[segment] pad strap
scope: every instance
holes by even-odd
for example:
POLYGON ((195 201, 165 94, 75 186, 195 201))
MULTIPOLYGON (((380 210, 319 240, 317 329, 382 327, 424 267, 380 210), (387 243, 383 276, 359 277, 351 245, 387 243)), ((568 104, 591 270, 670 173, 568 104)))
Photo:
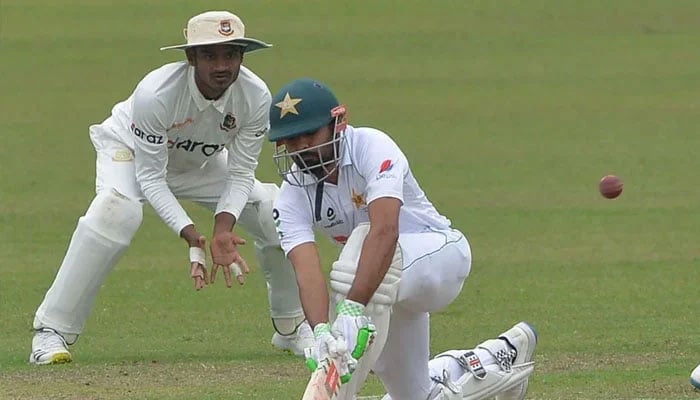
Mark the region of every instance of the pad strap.
POLYGON ((477 347, 484 350, 485 350, 491 354, 496 360, 500 368, 505 372, 510 372, 511 370, 512 364, 515 359, 517 352, 509 347, 503 339, 489 339, 477 347))
POLYGON ((486 375, 486 371, 483 366, 478 356, 472 351, 468 351, 458 358, 459 363, 468 371, 474 375, 477 379, 481 380, 485 379, 486 375))
POLYGON ((476 379, 481 380, 486 379, 487 372, 476 353, 470 350, 458 355, 458 351, 451 351, 439 354, 434 358, 448 357, 455 360, 462 368, 472 374, 476 379))

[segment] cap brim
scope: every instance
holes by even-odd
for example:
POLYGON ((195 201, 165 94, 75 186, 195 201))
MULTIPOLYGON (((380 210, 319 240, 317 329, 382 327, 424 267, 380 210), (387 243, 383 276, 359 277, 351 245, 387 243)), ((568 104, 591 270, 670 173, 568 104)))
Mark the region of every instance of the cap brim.
POLYGON ((284 126, 277 129, 275 129, 271 126, 268 132, 268 141, 275 142, 279 140, 291 138, 304 134, 314 132, 333 121, 333 117, 316 118, 311 120, 301 120, 284 126))
POLYGON ((239 39, 227 40, 217 40, 205 42, 185 44, 162 47, 159 50, 181 49, 183 50, 189 48, 208 45, 221 44, 227 44, 240 46, 244 47, 244 52, 250 52, 261 49, 273 47, 272 45, 256 39, 248 38, 237 38, 239 39))

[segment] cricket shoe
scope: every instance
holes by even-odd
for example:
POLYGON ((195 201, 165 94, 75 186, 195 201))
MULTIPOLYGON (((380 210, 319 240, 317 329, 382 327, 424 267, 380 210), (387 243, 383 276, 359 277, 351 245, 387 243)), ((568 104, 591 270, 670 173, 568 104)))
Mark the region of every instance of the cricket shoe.
MULTIPOLYGON (((516 352, 512 365, 519 365, 533 362, 534 357, 534 353, 538 338, 535 328, 526 322, 520 322, 499 336, 499 339, 505 340, 516 352)), ((524 400, 527 391, 529 382, 529 376, 524 381, 507 390, 500 393, 495 397, 495 400, 524 400)))
POLYGON ((67 363, 72 361, 71 355, 65 340, 59 333, 52 329, 48 328, 43 328, 35 332, 32 342, 32 351, 29 358, 29 363, 38 365, 59 364, 67 363))
POLYGON ((690 382, 692 386, 699 390, 700 390, 700 365, 698 365, 691 373, 690 378, 690 382))
POLYGON ((294 333, 287 335, 283 335, 277 332, 274 333, 271 341, 272 345, 282 350, 290 352, 298 356, 304 356, 304 348, 314 347, 314 335, 312 330, 307 321, 303 321, 297 328, 294 333))

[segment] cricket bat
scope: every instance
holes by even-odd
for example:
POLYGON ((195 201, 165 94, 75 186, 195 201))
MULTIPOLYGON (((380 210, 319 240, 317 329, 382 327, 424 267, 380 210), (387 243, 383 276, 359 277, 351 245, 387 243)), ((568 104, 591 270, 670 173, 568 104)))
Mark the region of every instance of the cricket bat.
POLYGON ((327 358, 322 361, 317 369, 312 374, 302 398, 302 400, 336 400, 341 383, 341 378, 338 369, 337 361, 331 358, 327 358))

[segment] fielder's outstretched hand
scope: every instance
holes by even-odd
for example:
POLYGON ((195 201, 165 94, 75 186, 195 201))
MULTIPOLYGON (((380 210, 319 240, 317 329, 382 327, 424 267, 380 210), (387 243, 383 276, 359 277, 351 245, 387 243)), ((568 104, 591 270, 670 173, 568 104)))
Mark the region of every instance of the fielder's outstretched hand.
POLYGON ((344 339, 354 359, 359 360, 373 341, 376 334, 376 328, 369 318, 364 314, 365 306, 360 303, 351 300, 345 299, 336 306, 337 317, 332 326, 332 333, 334 337, 344 339))
POLYGON ((194 281, 194 286, 196 290, 200 290, 209 283, 209 279, 206 268, 206 240, 204 236, 200 236, 198 240, 198 245, 189 247, 189 254, 191 265, 191 276, 194 281))
POLYGON ((210 247, 213 263, 211 275, 211 283, 214 283, 218 268, 221 267, 223 271, 227 287, 232 287, 232 270, 240 285, 244 284, 245 280, 245 275, 249 273, 249 267, 238 251, 238 245, 243 245, 247 241, 231 232, 219 232, 213 237, 210 247))

